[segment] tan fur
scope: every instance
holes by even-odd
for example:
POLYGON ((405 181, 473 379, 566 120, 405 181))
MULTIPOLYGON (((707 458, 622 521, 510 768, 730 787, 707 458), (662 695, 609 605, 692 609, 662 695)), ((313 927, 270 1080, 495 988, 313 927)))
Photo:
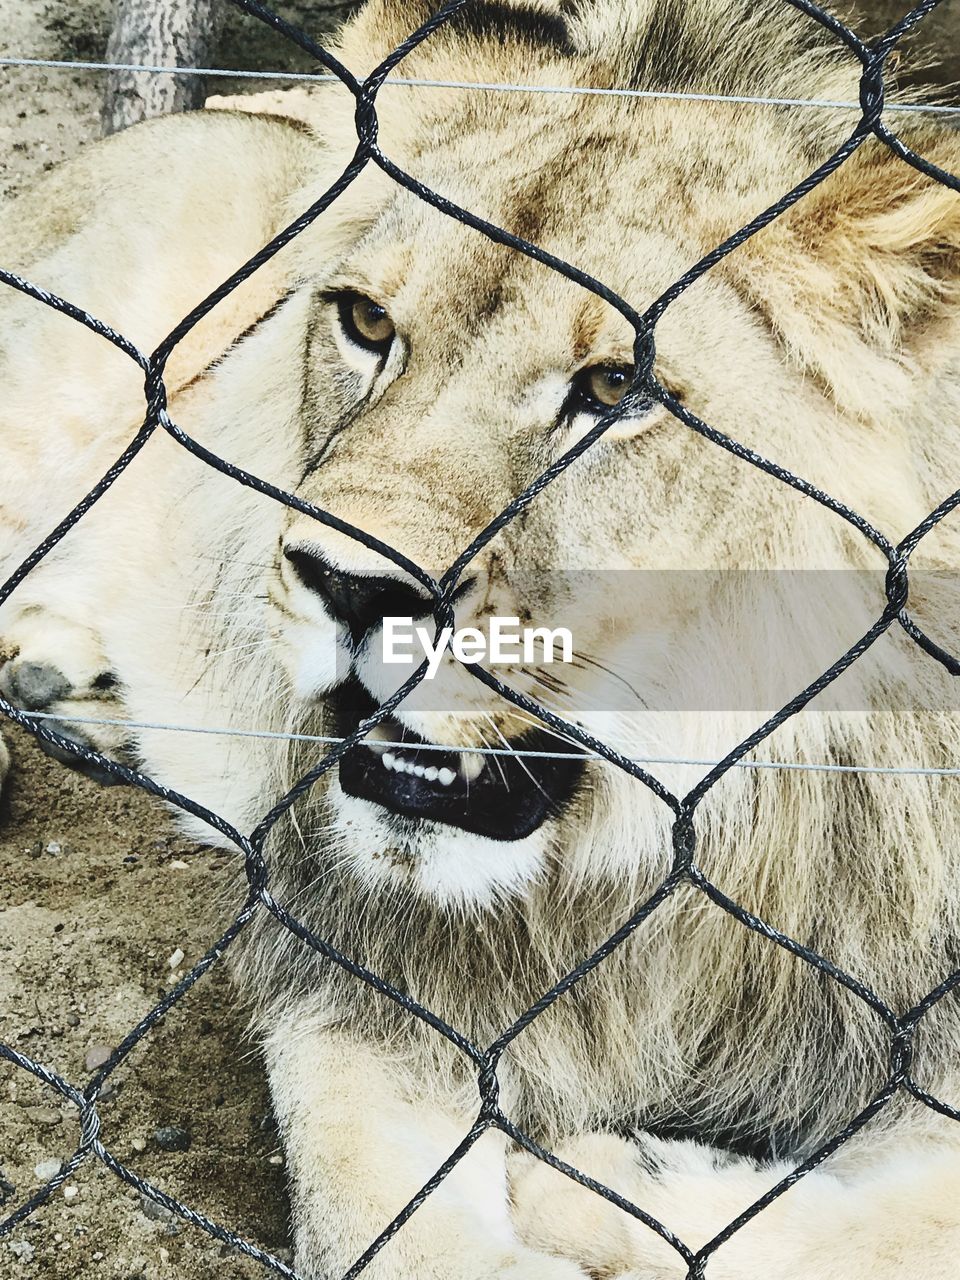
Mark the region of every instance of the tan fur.
MULTIPOLYGON (((434 211, 371 168, 269 268, 209 318, 170 368, 172 417, 208 447, 368 530, 436 573, 583 429, 556 426, 557 410, 578 368, 631 358, 631 327, 570 283, 434 211), (374 376, 343 348, 325 294, 354 287, 384 302, 407 346, 374 376)), ((526 609, 539 622, 564 605, 556 579, 529 570, 676 571, 648 588, 577 600, 578 664, 551 688, 540 671, 507 673, 516 685, 631 754, 717 760, 845 650, 884 607, 878 578, 837 574, 844 595, 797 596, 788 580, 726 570, 885 570, 884 558, 842 520, 654 409, 600 441, 477 558, 458 622, 526 609), (619 675, 637 692, 624 711, 591 714, 619 675), (725 572, 683 586, 685 569, 725 572), (664 711, 663 690, 680 686, 685 698, 664 711)), ((683 887, 584 983, 525 1030, 501 1063, 502 1103, 511 1119, 638 1202, 696 1248, 867 1104, 886 1076, 887 1028, 856 998, 683 887)), ((706 422, 818 484, 899 540, 947 494, 960 398, 958 199, 871 142, 816 192, 681 295, 657 327, 658 375, 706 422)), ((223 478, 161 436, 2 611, 9 663, 52 662, 70 677, 61 715, 90 705, 97 671, 116 671, 131 718, 201 726, 330 731, 323 695, 336 679, 337 627, 278 554, 282 546, 313 545, 350 570, 387 569, 375 553, 223 478)), ((272 893, 314 930, 485 1045, 649 896, 670 869, 669 811, 636 780, 597 764, 560 819, 509 845, 442 829, 398 837, 377 808, 345 796, 332 776, 301 801, 268 842, 272 893)), ((643 308, 713 246, 810 172, 852 129, 856 113, 388 86, 378 99, 385 154, 446 196, 583 267, 643 308)), ((335 180, 355 146, 352 99, 336 86, 287 104, 313 129, 238 115, 169 121, 130 131, 47 179, 0 224, 4 259, 151 347, 194 302, 335 180)), ((426 1029, 262 916, 238 949, 237 977, 254 1002, 295 1181, 298 1264, 308 1275, 340 1275, 466 1133, 478 1106, 473 1069, 426 1029)), ((902 1012, 954 969, 960 935, 960 811, 949 779, 730 771, 697 810, 697 861, 724 893, 865 982, 902 1012)), ((647 87, 856 100, 852 61, 788 6, 588 0, 565 9, 567 51, 456 23, 405 59, 400 73, 432 79, 647 87)), ((896 1100, 852 1147, 810 1176, 717 1253, 708 1275, 795 1280, 949 1280, 960 1243, 960 1145, 948 1122, 896 1100)), ((439 1198, 421 1209, 372 1265, 381 1276, 605 1275, 683 1276, 684 1268, 655 1235, 486 1134, 439 1198)), ((9 569, 103 470, 138 426, 138 370, 65 319, 10 295, 5 298, 0 496, 9 569)), ((762 758, 950 767, 960 755, 949 677, 895 628, 846 675, 832 700, 789 721, 758 749, 762 758)), ((240 738, 196 739, 144 729, 136 744, 148 771, 247 829, 317 757, 316 748, 240 738)), ((451 664, 397 713, 414 729, 451 745, 518 736, 526 721, 451 664)), ((367 72, 429 7, 373 1, 343 33, 340 56, 367 72)), ((923 1086, 955 1103, 960 1026, 950 997, 923 1022, 916 1073, 923 1086)), ((950 170, 960 169, 960 138, 940 125, 897 119, 910 143, 950 170)), ((957 633, 957 605, 933 586, 910 606, 946 646, 957 633)), ((948 520, 917 549, 916 569, 956 566, 956 525, 948 520)), ((357 672, 374 696, 387 696, 399 680, 370 657, 357 672)), ((682 793, 702 769, 655 769, 682 793)))

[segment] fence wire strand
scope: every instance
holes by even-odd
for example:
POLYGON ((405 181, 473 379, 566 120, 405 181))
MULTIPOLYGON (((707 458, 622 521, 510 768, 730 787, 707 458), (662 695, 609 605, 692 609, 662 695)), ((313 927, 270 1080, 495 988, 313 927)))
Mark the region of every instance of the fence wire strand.
MULTIPOLYGON (((850 100, 739 94, 685 92, 681 90, 647 90, 634 88, 566 85, 538 85, 492 81, 452 80, 390 76, 384 85, 397 87, 454 89, 483 92, 610 97, 640 100, 723 103, 736 106, 788 107, 861 113, 861 104, 850 100)), ((336 75, 229 68, 211 68, 147 64, 9 57, 0 57, 0 67, 15 69, 41 69, 102 72, 121 72, 160 75, 304 84, 339 83, 336 75)), ((887 111, 907 114, 953 116, 960 115, 960 106, 947 103, 901 102, 888 103, 887 111)))
MULTIPOLYGON (((782 0, 828 31, 860 61, 860 104, 641 91, 596 90, 633 96, 854 109, 860 116, 844 142, 800 183, 696 263, 641 314, 608 286, 576 267, 448 200, 401 169, 378 147, 377 97, 385 84, 444 84, 391 77, 406 56, 471 2, 448 0, 364 79, 358 81, 332 54, 257 0, 231 0, 235 7, 277 31, 320 62, 323 76, 252 73, 264 78, 339 80, 356 100, 357 151, 325 194, 197 306, 149 356, 86 311, 5 270, 0 282, 70 317, 124 352, 144 373, 145 416, 140 429, 112 466, 0 587, 0 605, 104 494, 154 434, 163 431, 205 465, 348 536, 403 568, 428 592, 438 630, 451 621, 454 592, 469 564, 492 539, 627 412, 634 397, 656 398, 687 428, 833 513, 883 553, 887 561, 886 606, 870 627, 825 671, 718 761, 668 761, 709 766, 707 773, 685 794, 674 794, 642 766, 655 761, 630 759, 478 667, 466 666, 472 676, 595 758, 629 773, 672 811, 672 864, 662 882, 601 945, 562 976, 487 1047, 474 1044, 469 1036, 310 930, 272 896, 264 845, 276 823, 297 799, 391 712, 425 677, 426 663, 349 735, 334 740, 301 736, 331 749, 271 807, 248 835, 192 799, 58 732, 53 724, 0 698, 0 712, 39 739, 204 821, 243 854, 247 898, 227 929, 192 969, 131 1030, 83 1088, 2 1042, 0 1056, 77 1110, 79 1145, 60 1173, 0 1222, 0 1238, 33 1214, 84 1161, 96 1158, 122 1181, 218 1240, 228 1243, 275 1273, 298 1280, 293 1268, 127 1169, 101 1140, 97 1103, 102 1087, 128 1054, 222 957, 253 919, 266 913, 308 947, 423 1022, 465 1056, 478 1074, 478 1117, 440 1167, 349 1268, 343 1280, 353 1280, 423 1204, 484 1133, 495 1128, 518 1146, 647 1226, 675 1251, 692 1280, 706 1276, 708 1261, 733 1235, 859 1132, 901 1092, 943 1116, 960 1121, 960 1111, 926 1091, 911 1075, 914 1037, 925 1016, 960 984, 959 969, 913 1007, 899 1013, 857 977, 729 898, 697 865, 697 810, 705 795, 734 767, 868 771, 872 767, 747 761, 745 757, 840 676, 887 631, 898 626, 932 659, 956 674, 960 664, 925 635, 907 613, 910 556, 923 538, 960 502, 960 490, 943 501, 913 532, 896 545, 858 513, 786 468, 760 455, 698 418, 659 382, 654 371, 656 324, 680 293, 821 184, 870 138, 878 139, 905 163, 958 192, 960 179, 913 152, 884 122, 889 111, 957 112, 960 108, 884 102, 884 68, 897 43, 941 2, 922 0, 884 36, 870 45, 812 0, 782 0), (587 435, 518 494, 468 545, 438 579, 378 538, 231 464, 192 440, 169 416, 163 370, 175 346, 203 317, 327 209, 370 164, 443 214, 559 274, 615 307, 635 332, 635 373, 628 394, 587 435), (873 1013, 889 1034, 885 1078, 866 1107, 697 1251, 644 1209, 565 1162, 520 1129, 500 1108, 497 1064, 515 1039, 630 938, 681 885, 697 891, 742 926, 845 989, 873 1013)), ((130 67, 155 73, 237 75, 217 69, 130 67)), ((449 82, 451 87, 527 92, 531 86, 449 82)), ((877 772, 954 776, 959 770, 875 768, 877 772)), ((62 66, 54 61, 5 58, 4 66, 62 66)), ((592 89, 536 86, 536 92, 593 93, 592 89)), ((97 70, 117 69, 110 64, 67 64, 97 70)))
MULTIPOLYGON (((246 729, 174 724, 156 721, 81 716, 31 711, 28 718, 41 722, 48 720, 65 724, 158 731, 195 735, 261 739, 275 741, 334 745, 344 742, 343 736, 297 733, 251 728, 246 729)), ((947 778, 960 777, 960 767, 894 766, 875 764, 841 764, 829 762, 802 762, 782 760, 739 760, 735 761, 735 768, 835 774, 947 778)), ((541 750, 519 747, 497 747, 417 742, 416 752, 455 753, 493 759, 500 757, 542 760, 587 760, 608 764, 612 763, 597 753, 541 750)), ((628 756, 634 764, 714 768, 722 762, 713 759, 656 755, 628 756)), ((402 740, 378 739, 378 746, 382 748, 410 746, 402 740)))

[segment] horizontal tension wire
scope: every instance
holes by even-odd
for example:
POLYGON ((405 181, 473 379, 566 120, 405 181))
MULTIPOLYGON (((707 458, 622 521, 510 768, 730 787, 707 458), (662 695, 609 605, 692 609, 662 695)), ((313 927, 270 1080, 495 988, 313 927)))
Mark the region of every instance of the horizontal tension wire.
MULTIPOLYGON (((608 96, 621 98, 711 102, 750 106, 795 107, 862 112, 862 104, 853 101, 683 92, 563 85, 539 85, 391 77, 383 83, 393 86, 454 89, 512 93, 537 93, 563 95, 608 96)), ((342 83, 337 76, 327 74, 168 66, 128 63, 1 57, 0 66, 16 68, 38 68, 108 72, 124 72, 311 83, 342 83)), ((884 112, 960 115, 960 105, 892 102, 884 105, 884 112)))
MULTIPOLYGON (((56 713, 28 712, 29 719, 54 720, 63 723, 257 739, 337 745, 344 741, 344 737, 293 733, 255 729, 233 729, 217 727, 205 727, 133 720, 71 716, 56 713)), ((856 774, 874 774, 900 776, 960 777, 960 768, 939 768, 916 766, 846 765, 822 762, 755 761, 741 760, 734 763, 737 768, 856 774)), ((467 754, 483 756, 508 756, 539 759, 578 759, 598 761, 615 768, 620 767, 595 753, 587 751, 576 752, 468 746, 377 739, 378 747, 395 747, 409 750, 467 754)), ((626 758, 639 765, 656 764, 715 768, 721 761, 707 759, 643 756, 626 758)))

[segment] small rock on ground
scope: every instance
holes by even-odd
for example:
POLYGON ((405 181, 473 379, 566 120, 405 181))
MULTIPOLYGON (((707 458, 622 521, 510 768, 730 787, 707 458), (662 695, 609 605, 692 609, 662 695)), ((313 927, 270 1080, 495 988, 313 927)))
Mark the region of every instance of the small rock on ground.
POLYGON ((45 1107, 27 1107, 24 1112, 28 1120, 35 1124, 45 1127, 51 1127, 61 1123, 62 1117, 58 1109, 45 1107))
POLYGON ((153 1135, 156 1145, 163 1150, 171 1152, 183 1152, 189 1149, 191 1142, 191 1136, 189 1132, 178 1126, 165 1126, 157 1129, 153 1135))
POLYGON ((174 1213, 165 1206, 155 1201, 145 1194, 141 1194, 140 1201, 141 1212, 150 1220, 161 1222, 169 1222, 175 1217, 174 1213))
POLYGON ((101 1044, 97 1044, 90 1047, 87 1052, 84 1059, 85 1069, 89 1072, 94 1072, 104 1065, 108 1060, 112 1051, 109 1046, 101 1044))

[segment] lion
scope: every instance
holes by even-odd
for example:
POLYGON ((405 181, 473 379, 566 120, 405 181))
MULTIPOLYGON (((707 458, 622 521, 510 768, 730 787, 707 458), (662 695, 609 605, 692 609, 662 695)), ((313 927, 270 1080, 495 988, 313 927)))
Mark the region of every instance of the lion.
MULTIPOLYGON (((494 1077, 453 1042, 260 911, 227 952, 261 1041, 290 1174, 297 1272, 312 1280, 344 1274, 361 1257, 375 1276, 760 1280, 949 1280, 960 1254, 960 1016, 945 982, 960 952, 960 810, 952 782, 923 772, 957 766, 960 738, 947 669, 896 623, 871 634, 885 607, 883 540, 902 540, 948 495, 960 401, 960 207, 956 195, 871 138, 807 195, 674 297, 655 329, 660 398, 636 393, 634 328, 612 302, 432 205, 370 163, 329 207, 181 338, 164 372, 170 418, 0 610, 5 698, 85 742, 248 832, 336 738, 354 731, 412 672, 384 660, 384 618, 430 619, 429 586, 526 487, 593 431, 597 439, 465 563, 452 602, 459 627, 506 617, 573 624, 575 661, 498 666, 499 680, 583 732, 564 735, 449 657, 290 808, 265 841, 270 894, 306 929, 480 1046, 489 1046, 618 929, 617 946, 508 1041, 494 1077), (767 767, 722 770, 690 812, 693 870, 674 876, 673 808, 653 784, 582 749, 593 734, 680 795, 853 647, 863 652, 827 690, 755 742, 754 764, 839 765, 833 772, 767 767), (214 456, 296 497, 293 507, 209 464, 214 456), (747 1210, 799 1168, 805 1175, 757 1213, 747 1210), (893 1034, 890 1018, 911 1012, 915 1036, 893 1034)), ((736 104, 714 96, 857 102, 859 65, 844 44, 805 14, 771 0, 575 0, 527 5, 476 0, 409 52, 395 74, 439 85, 386 84, 377 100, 381 153, 446 200, 576 266, 643 311, 705 255, 820 166, 854 130, 859 109, 736 104), (468 89, 462 81, 569 91, 468 89), (581 93, 626 86, 652 97, 581 93)), ((336 183, 356 148, 353 96, 337 83, 288 99, 288 117, 227 110, 146 123, 84 151, 8 206, 0 222, 3 266, 87 311, 148 353, 210 292, 336 183)), ((143 373, 129 352, 11 288, 3 294, 0 503, 6 576, 135 439, 143 414, 143 373)), ((337 57, 364 76, 436 9, 428 0, 369 0, 338 37, 337 57)), ((920 541, 911 560, 910 613, 949 650, 957 601, 938 586, 960 549, 949 514, 920 541)), ((906 143, 947 171, 960 169, 960 136, 935 116, 904 112, 895 122, 906 143)), ((180 820, 199 839, 236 847, 197 810, 180 820)))

